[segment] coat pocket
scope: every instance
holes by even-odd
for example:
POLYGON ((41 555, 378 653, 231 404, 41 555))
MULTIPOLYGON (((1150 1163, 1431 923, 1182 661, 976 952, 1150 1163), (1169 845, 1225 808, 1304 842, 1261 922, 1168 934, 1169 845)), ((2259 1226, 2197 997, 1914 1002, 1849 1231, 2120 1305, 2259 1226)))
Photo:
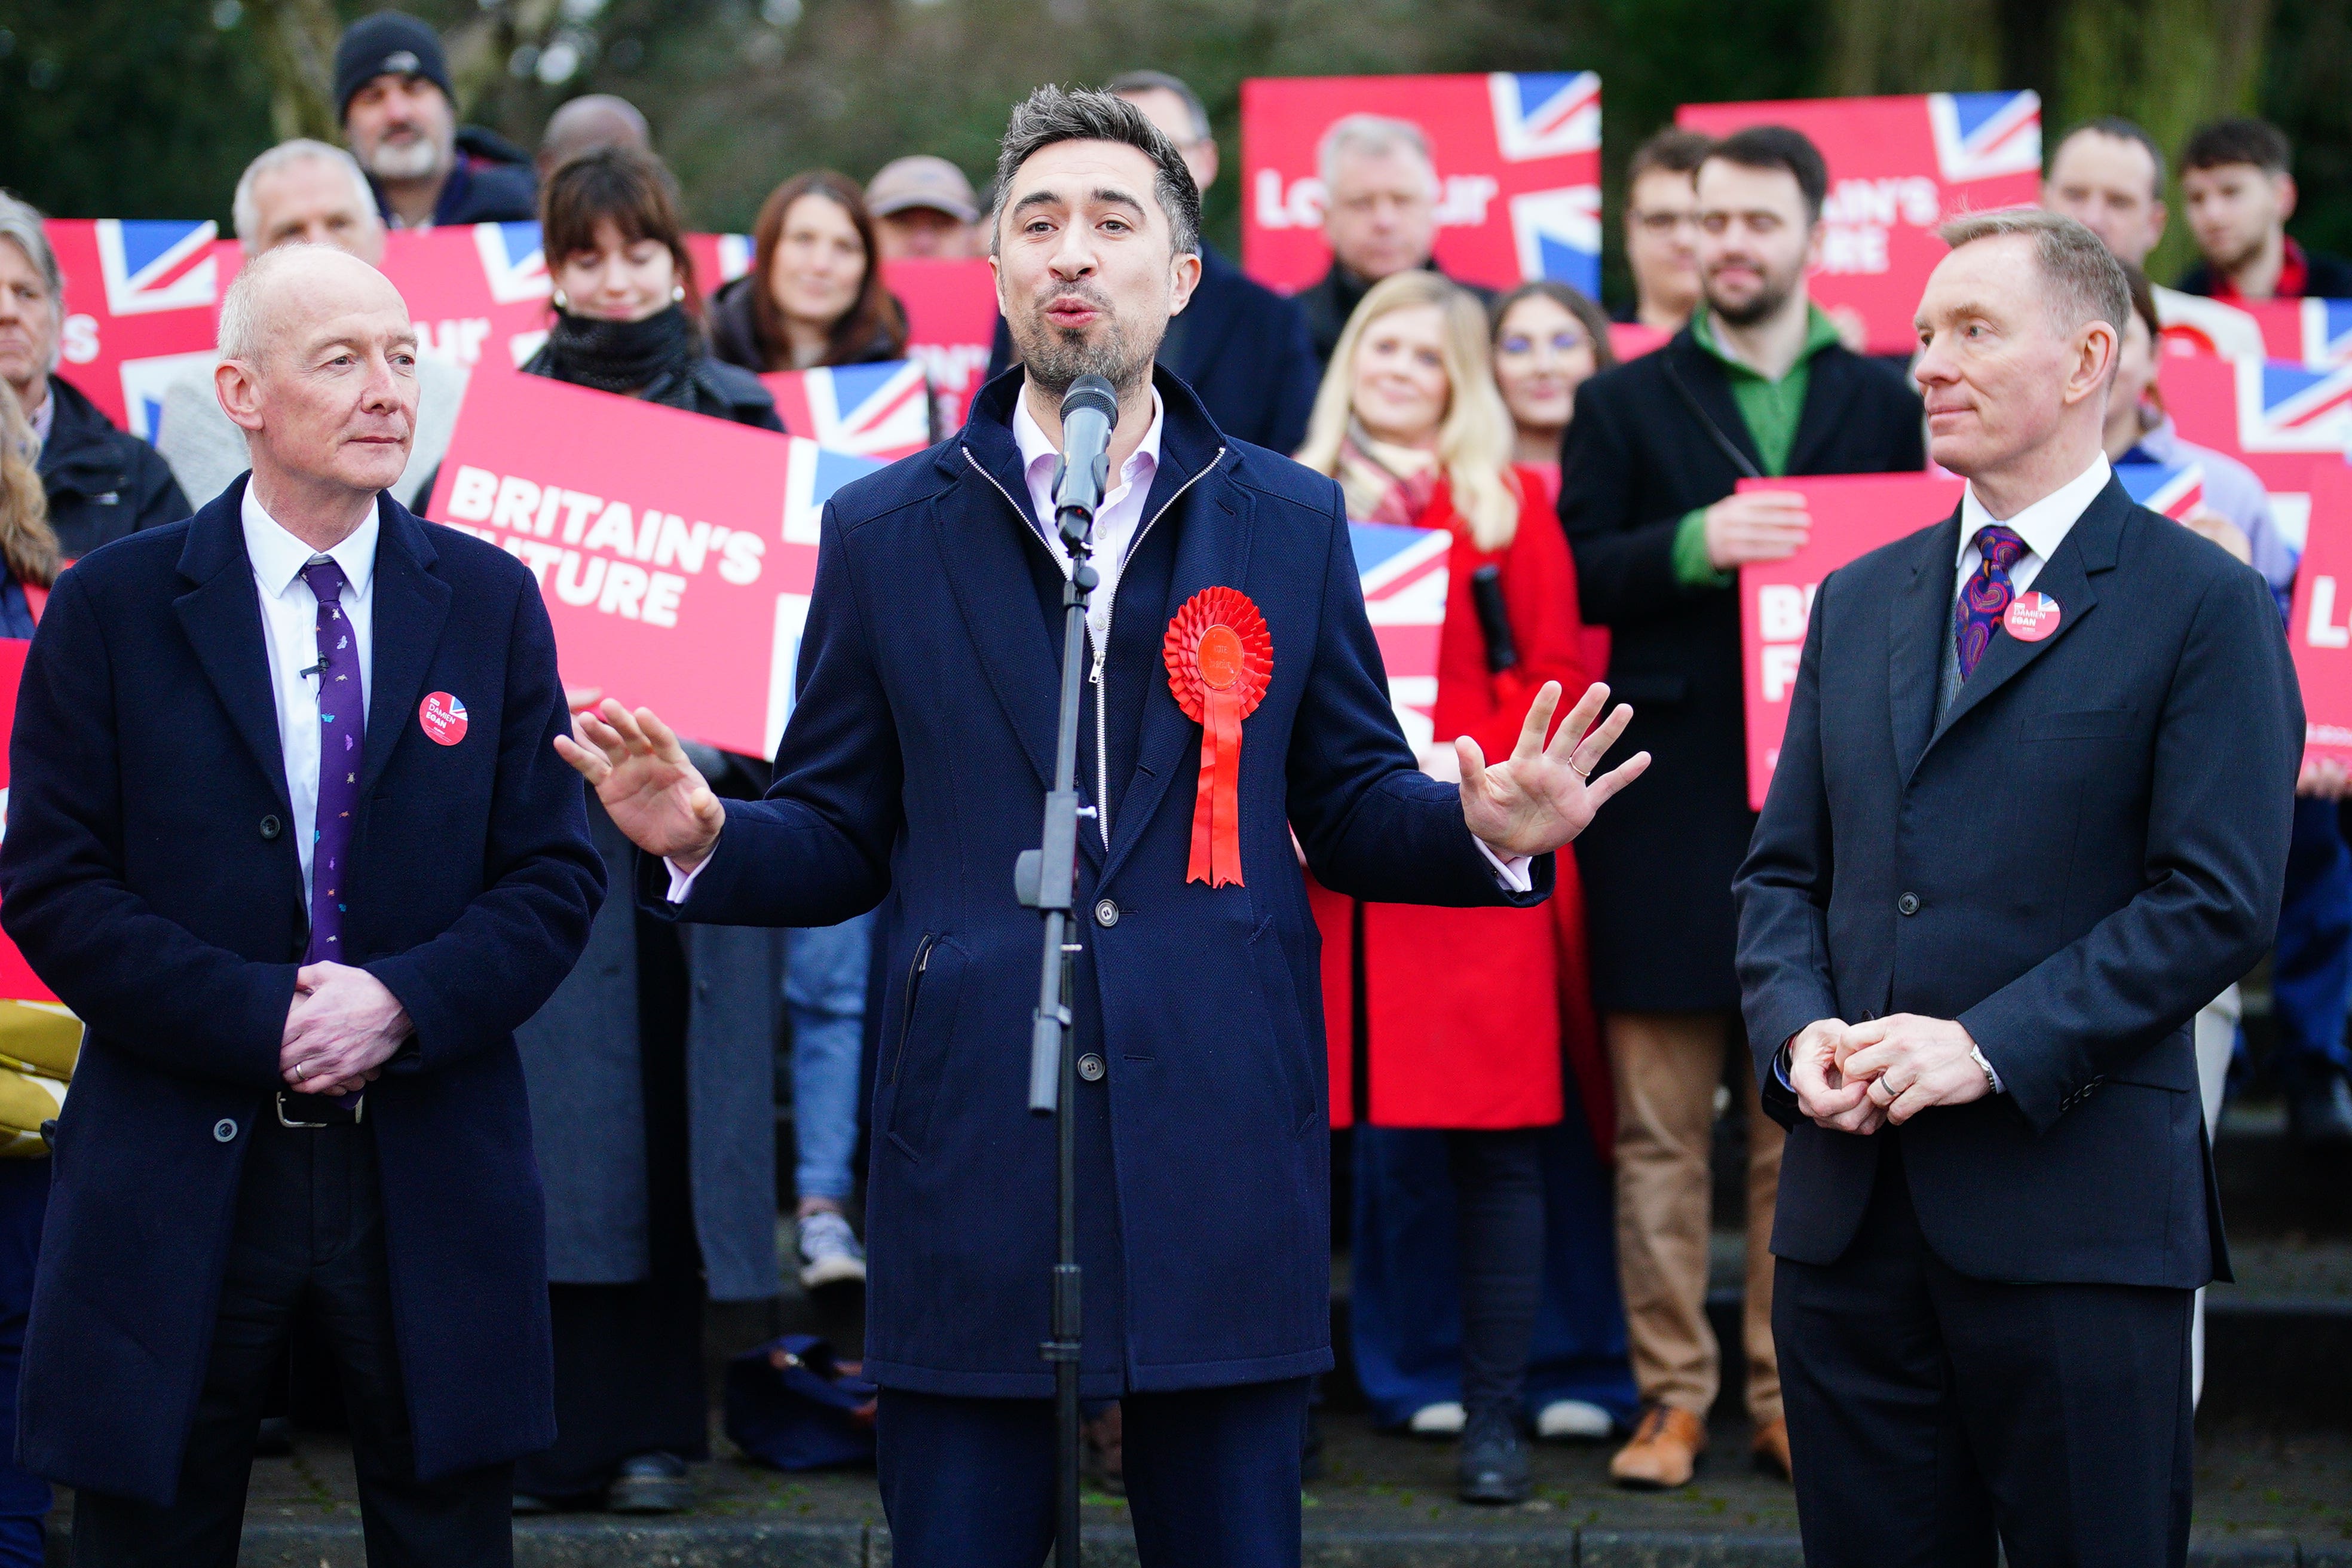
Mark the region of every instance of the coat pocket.
POLYGON ((902 984, 902 1002, 886 1080, 892 1098, 886 1136, 909 1159, 920 1159, 941 1074, 946 1070, 964 958, 961 948, 927 932, 918 944, 902 984))

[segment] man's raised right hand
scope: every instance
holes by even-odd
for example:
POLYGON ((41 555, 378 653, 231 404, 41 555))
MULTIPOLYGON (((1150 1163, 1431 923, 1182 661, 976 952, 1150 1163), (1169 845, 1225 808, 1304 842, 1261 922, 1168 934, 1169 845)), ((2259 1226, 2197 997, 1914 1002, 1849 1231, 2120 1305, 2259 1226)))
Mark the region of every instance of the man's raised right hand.
POLYGON ((675 733, 649 709, 628 710, 608 698, 597 711, 584 710, 572 714, 573 735, 554 741, 557 752, 592 784, 617 826, 637 847, 690 873, 709 856, 724 824, 724 810, 699 772, 687 757, 675 733))

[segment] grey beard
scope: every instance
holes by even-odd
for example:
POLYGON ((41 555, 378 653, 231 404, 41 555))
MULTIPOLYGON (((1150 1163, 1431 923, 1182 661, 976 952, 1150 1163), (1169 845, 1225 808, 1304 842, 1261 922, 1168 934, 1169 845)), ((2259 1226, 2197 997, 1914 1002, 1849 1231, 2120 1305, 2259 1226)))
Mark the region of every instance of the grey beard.
POLYGON ((420 180, 434 174, 445 163, 442 151, 428 136, 404 143, 386 142, 379 145, 367 160, 368 171, 379 179, 398 182, 420 180))
POLYGON ((1123 328, 1114 319, 1101 338, 1090 341, 1085 334, 1048 327, 1028 335, 1031 341, 1018 344, 1028 378, 1053 395, 1061 395, 1080 375, 1103 375, 1120 394, 1129 391, 1149 375, 1156 344, 1139 353, 1123 328))

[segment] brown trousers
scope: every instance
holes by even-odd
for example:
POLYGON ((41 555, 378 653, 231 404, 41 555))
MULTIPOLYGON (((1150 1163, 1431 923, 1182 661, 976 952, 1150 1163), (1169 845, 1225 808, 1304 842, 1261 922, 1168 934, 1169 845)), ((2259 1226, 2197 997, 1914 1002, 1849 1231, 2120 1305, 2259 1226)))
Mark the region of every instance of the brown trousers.
POLYGON ((1759 1426, 1782 1415, 1780 1380, 1770 1325, 1774 1263, 1769 1247, 1785 1132, 1762 1111, 1744 1048, 1727 1014, 1610 1014, 1603 1021, 1617 1099, 1616 1204, 1619 1262, 1633 1371, 1642 1399, 1707 1416, 1720 1386, 1720 1351, 1705 1312, 1711 1228, 1710 1135, 1727 1049, 1739 1051, 1732 1110, 1748 1118, 1748 1158, 1744 1319, 1748 1408, 1759 1426))

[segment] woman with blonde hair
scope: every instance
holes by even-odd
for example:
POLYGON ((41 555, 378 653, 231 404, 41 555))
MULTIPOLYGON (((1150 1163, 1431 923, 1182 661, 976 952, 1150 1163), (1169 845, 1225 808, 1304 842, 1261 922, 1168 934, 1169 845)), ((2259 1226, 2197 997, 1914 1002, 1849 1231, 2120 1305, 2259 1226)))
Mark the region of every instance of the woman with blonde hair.
MULTIPOLYGON (((1359 1373, 1384 1421, 1426 1433, 1462 1432, 1458 1488, 1465 1501, 1514 1503, 1528 1495, 1528 1459, 1520 1427, 1545 1264, 1547 1141, 1572 1132, 1587 1168, 1597 1169, 1581 1125, 1560 1128, 1570 1098, 1562 1069, 1564 1040, 1593 1037, 1582 951, 1581 897, 1573 858, 1560 856, 1555 898, 1538 909, 1443 910, 1363 902, 1313 889, 1323 934, 1333 1126, 1356 1125, 1353 1333, 1359 1373), (1458 1276, 1459 1341, 1443 1319, 1453 1303, 1430 1293, 1458 1276), (1460 1259, 1450 1270, 1432 1258, 1448 1250, 1460 1259)), ((1423 767, 1439 777, 1457 777, 1451 739, 1467 733, 1491 756, 1513 745, 1529 695, 1548 679, 1572 691, 1585 685, 1573 563, 1538 477, 1512 462, 1515 429, 1492 377, 1486 313, 1471 295, 1432 272, 1386 278, 1367 293, 1339 336, 1297 459, 1340 480, 1351 520, 1449 532, 1449 578, 1433 714, 1435 743, 1423 746, 1423 767)), ((1612 1373, 1604 1343, 1590 1380, 1614 1392, 1626 1383, 1620 1341, 1612 1373)), ((1594 1207, 1586 1227, 1608 1235, 1606 1201, 1594 1207)), ((1599 1386, 1581 1399, 1607 1430, 1599 1386)))
POLYGON ((60 565, 58 541, 48 522, 46 495, 37 467, 39 446, 11 387, 0 381, 0 637, 29 639, 33 635, 37 605, 53 584, 60 565))

